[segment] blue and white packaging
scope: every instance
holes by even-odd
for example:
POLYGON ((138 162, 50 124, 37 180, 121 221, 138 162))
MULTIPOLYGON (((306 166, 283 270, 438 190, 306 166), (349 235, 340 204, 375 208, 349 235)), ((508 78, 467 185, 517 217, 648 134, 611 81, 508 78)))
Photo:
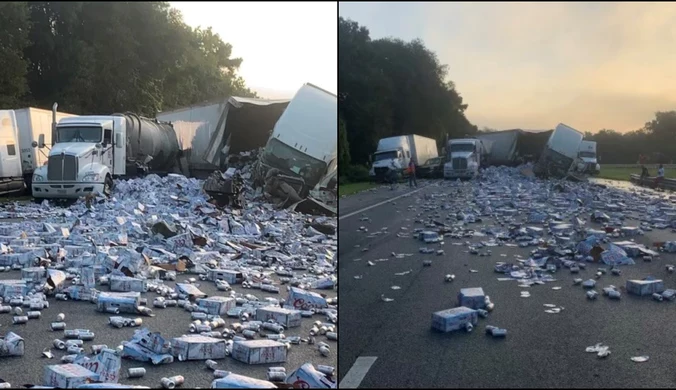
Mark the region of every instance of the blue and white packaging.
POLYGON ((60 388, 74 388, 92 381, 98 381, 99 375, 92 371, 78 364, 61 364, 57 365, 48 365, 44 367, 44 374, 43 385, 60 388))
POLYGON ((484 292, 482 288, 478 287, 479 288, 464 288, 459 291, 458 298, 459 306, 463 306, 472 309, 483 309, 486 307, 485 296, 484 292))
POLYGON ((432 314, 432 328, 444 332, 449 332, 465 328, 466 324, 476 325, 478 321, 478 311, 462 306, 455 308, 439 311, 432 314))
POLYGON ((287 328, 296 327, 301 326, 301 312, 298 310, 293 310, 277 307, 279 306, 267 306, 256 309, 256 320, 265 322, 271 319, 287 328))
POLYGON ((226 315, 228 311, 236 306, 236 302, 234 298, 229 297, 217 296, 211 297, 198 299, 198 306, 207 309, 208 314, 222 316, 226 315))
POLYGON ((293 386, 294 389, 299 388, 305 389, 308 388, 325 388, 327 389, 336 388, 336 382, 328 377, 324 374, 316 369, 311 363, 306 363, 288 375, 286 379, 286 383, 293 386))
POLYGON ((319 294, 295 287, 291 287, 288 297, 286 301, 286 305, 292 307, 297 310, 306 310, 323 308, 327 308, 328 306, 326 299, 319 294))
POLYGON ((253 340, 237 341, 233 343, 231 356, 236 360, 249 364, 282 363, 286 361, 287 353, 287 348, 285 344, 273 340, 259 339, 257 340, 253 340))
POLYGON ((662 293, 665 289, 664 284, 662 280, 628 280, 626 283, 626 289, 628 293, 636 295, 643 296, 651 295, 655 293, 662 293))
POLYGON ((110 291, 119 292, 147 292, 148 289, 147 280, 143 279, 129 277, 125 276, 115 275, 109 278, 110 291))
POLYGON ((274 389, 279 388, 271 382, 246 376, 231 373, 225 377, 214 380, 211 384, 211 389, 274 389))

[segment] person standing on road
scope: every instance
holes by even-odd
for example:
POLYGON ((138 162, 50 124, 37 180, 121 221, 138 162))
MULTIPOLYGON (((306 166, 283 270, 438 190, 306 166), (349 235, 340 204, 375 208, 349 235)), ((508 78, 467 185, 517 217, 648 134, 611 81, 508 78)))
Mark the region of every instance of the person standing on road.
POLYGON ((660 164, 657 172, 657 176, 655 179, 655 187, 656 189, 663 180, 665 174, 663 165, 661 164, 660 164))
POLYGON ((416 175, 415 168, 415 164, 413 158, 411 158, 409 162, 408 168, 409 170, 409 187, 413 187, 413 186, 417 187, 416 175))
POLYGON ((390 184, 390 190, 394 190, 397 182, 397 173, 398 169, 393 159, 390 163, 388 172, 388 176, 390 184))

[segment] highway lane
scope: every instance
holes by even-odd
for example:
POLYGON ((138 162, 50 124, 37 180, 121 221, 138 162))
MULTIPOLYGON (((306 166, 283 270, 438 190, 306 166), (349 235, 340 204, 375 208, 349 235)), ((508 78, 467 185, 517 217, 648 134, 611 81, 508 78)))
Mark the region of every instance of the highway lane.
MULTIPOLYGON (((556 272, 557 282, 525 289, 519 287, 515 281, 498 281, 492 267, 499 261, 514 261, 514 254, 526 257, 532 248, 494 247, 490 257, 470 256, 465 246, 453 246, 452 242, 481 241, 484 237, 457 240, 445 239, 443 256, 419 254, 418 250, 423 244, 411 238, 396 237, 404 226, 410 231, 423 225, 413 223, 428 194, 456 194, 458 184, 439 181, 411 196, 365 211, 371 221, 360 221, 360 214, 340 220, 339 245, 341 284, 341 339, 338 358, 340 383, 359 357, 377 357, 359 387, 670 387, 676 384, 672 368, 676 363, 671 325, 676 319, 675 302, 661 303, 624 294, 619 302, 600 297, 598 301, 587 301, 583 287, 571 285, 574 277, 591 278, 599 265, 591 264, 577 276, 564 269, 556 272), (456 306, 457 294, 462 287, 483 287, 497 307, 486 319, 480 319, 473 333, 457 332, 443 335, 430 330, 431 312, 456 306), (603 342, 610 346, 611 356, 603 360, 585 352, 585 347, 603 342), (506 328, 509 334, 505 340, 495 340, 484 334, 483 329, 488 324, 506 328), (545 302, 565 307, 561 314, 545 314, 545 302), (649 354, 650 360, 645 363, 633 363, 629 357, 649 354), (456 279, 453 283, 444 283, 443 275, 454 272, 456 279), (366 236, 386 227, 389 233, 370 238, 366 236), (404 258, 392 258, 392 252, 414 254, 404 258), (433 259, 432 267, 422 267, 422 259, 433 259), (531 298, 519 298, 522 290, 530 290, 531 298), (382 294, 395 301, 382 302, 382 294), (362 226, 368 229, 367 234, 357 230, 362 226), (368 267, 366 261, 375 261, 375 266, 368 267), (413 270, 402 277, 394 274, 413 270), (562 290, 552 290, 552 286, 561 286, 562 290)), ((676 288, 674 276, 666 273, 663 265, 676 262, 673 254, 663 254, 661 260, 622 267, 622 276, 604 275, 598 282, 596 290, 611 284, 623 287, 628 279, 652 276, 663 278, 667 288, 676 288)), ((652 232, 635 240, 642 243, 673 238, 674 234, 667 230, 652 232)), ((382 201, 383 194, 375 191, 370 199, 367 192, 357 202, 362 208, 382 201)))

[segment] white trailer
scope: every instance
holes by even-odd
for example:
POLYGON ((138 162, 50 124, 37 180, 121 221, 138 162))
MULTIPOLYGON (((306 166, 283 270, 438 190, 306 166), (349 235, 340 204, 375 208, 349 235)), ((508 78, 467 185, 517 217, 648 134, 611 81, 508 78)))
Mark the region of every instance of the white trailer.
POLYGON ((411 156, 414 160, 417 166, 423 166, 429 159, 438 157, 438 151, 436 141, 433 139, 413 134, 408 136, 408 141, 411 152, 411 156))
POLYGON ((17 127, 15 114, 13 110, 0 110, 0 195, 10 194, 23 191, 24 189, 24 182, 23 178, 20 158, 17 127))
MULTIPOLYGON (((46 153, 33 146, 33 142, 37 142, 40 134, 44 134, 44 142, 48 145, 52 145, 52 133, 53 111, 30 107, 21 109, 14 110, 18 132, 18 136, 22 169, 27 188, 31 188, 31 184, 33 172, 39 167, 45 165, 48 157, 46 153)), ((63 118, 77 116, 69 113, 56 112, 56 120, 57 124, 63 118)))

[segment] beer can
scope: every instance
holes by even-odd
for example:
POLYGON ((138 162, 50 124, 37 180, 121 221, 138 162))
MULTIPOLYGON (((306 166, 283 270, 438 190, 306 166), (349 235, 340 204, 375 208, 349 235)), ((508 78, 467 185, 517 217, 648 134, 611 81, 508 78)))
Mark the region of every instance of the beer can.
POLYGON ((207 319, 207 315, 206 313, 198 312, 192 312, 191 315, 191 319, 196 320, 194 319, 205 320, 207 319))
POLYGON ((54 347, 58 349, 58 350, 62 350, 66 349, 66 343, 63 341, 58 339, 54 339, 53 342, 54 347))
POLYGON ((609 298, 614 299, 619 299, 621 298, 621 294, 619 291, 615 290, 611 291, 609 291, 607 295, 608 295, 609 298))
POLYGON ((137 368, 129 368, 128 371, 128 378, 139 378, 143 377, 146 373, 146 372, 145 368, 139 367, 135 367, 137 368))
POLYGON ((143 323, 143 322, 142 318, 136 318, 132 320, 129 325, 132 327, 138 327, 142 325, 143 323))
POLYGON ((4 306, 0 305, 0 313, 10 313, 12 311, 12 307, 10 306, 4 306))
POLYGON ((195 326, 196 330, 196 332, 200 333, 203 332, 211 332, 212 330, 210 326, 208 325, 201 324, 195 326))
POLYGON ((168 389, 174 389, 176 385, 176 383, 172 380, 166 377, 161 379, 161 384, 163 388, 168 389))
POLYGON ((177 305, 177 301, 172 299, 165 301, 165 306, 168 307, 176 307, 177 305))
POLYGON ((26 316, 14 316, 13 319, 13 324, 24 324, 28 322, 28 317, 26 316))
POLYGON ((61 359, 61 362, 66 364, 70 364, 74 362, 74 361, 77 356, 77 354, 72 354, 68 355, 64 355, 61 359))
POLYGON ((664 299, 662 295, 658 293, 653 293, 652 296, 653 299, 657 301, 663 301, 663 299, 664 299))
MULTIPOLYGON (((286 339, 292 344, 299 345, 301 342, 301 337, 299 336, 292 336, 287 338, 286 339)), ((328 333, 327 336, 328 338, 328 333)))
POLYGON ((216 361, 210 359, 205 361, 206 366, 210 369, 215 370, 218 364, 216 361))
POLYGON ((76 339, 72 340, 67 340, 66 342, 66 346, 76 346, 80 347, 83 346, 84 342, 84 341, 79 339, 76 339))
POLYGON ((91 332, 84 332, 79 334, 79 338, 80 340, 89 341, 93 340, 95 338, 95 334, 91 332))
POLYGON ((256 337, 257 332, 247 329, 242 331, 242 335, 246 338, 248 339, 252 339, 256 337))
POLYGON ((100 344, 102 345, 92 345, 91 348, 92 354, 96 354, 94 355, 101 353, 102 350, 108 348, 108 346, 104 344, 100 344))
POLYGON ((19 316, 21 316, 23 314, 23 310, 19 307, 15 307, 14 310, 14 315, 19 316))
POLYGON ((30 310, 43 310, 44 308, 44 303, 40 301, 32 301, 29 306, 30 310))
POLYGON ((286 372, 274 371, 268 371, 267 374, 267 380, 273 382, 284 382, 286 379, 286 372))
POLYGON ((230 371, 220 370, 214 370, 213 375, 214 373, 214 377, 219 378, 223 378, 231 374, 231 372, 230 371))
POLYGON ((56 294, 55 296, 56 300, 62 301, 66 301, 68 300, 68 296, 65 294, 56 294))
POLYGON ((109 323, 113 326, 117 328, 121 328, 125 326, 124 321, 122 318, 112 318, 112 316, 109 320, 109 323))
POLYGON ((335 371, 335 367, 326 365, 317 365, 316 367, 315 365, 316 370, 326 375, 331 376, 333 375, 335 371))
POLYGON ((60 312, 57 316, 56 321, 59 322, 63 322, 65 319, 65 314, 61 313, 60 312))
POLYGON ((117 307, 111 306, 107 306, 105 309, 106 314, 107 313, 114 314, 119 314, 119 308, 117 307))
POLYGON ((179 386, 183 384, 184 382, 184 377, 180 375, 178 375, 167 378, 174 382, 176 386, 179 386))
POLYGON ((37 319, 41 318, 41 312, 39 311, 30 311, 26 313, 26 316, 30 319, 37 319))
POLYGON ((318 334, 319 330, 316 326, 313 326, 310 330, 310 335, 314 336, 318 334))
POLYGON ((52 331, 65 330, 66 326, 66 323, 64 322, 52 322, 50 325, 50 327, 52 331))
POLYGON ((84 353, 84 349, 83 348, 72 345, 67 348, 67 353, 72 354, 79 354, 84 353))
POLYGON ((336 341, 338 340, 338 336, 337 332, 327 332, 326 335, 327 339, 334 341, 336 341))
POLYGON ((64 337, 67 339, 76 339, 79 337, 79 333, 81 333, 77 330, 65 330, 64 333, 64 337))
POLYGON ((497 328, 492 331, 492 336, 495 337, 506 337, 507 331, 506 329, 498 328, 497 328))
POLYGON ((318 349, 322 356, 326 357, 329 356, 330 352, 330 350, 328 347, 324 346, 320 346, 319 349, 318 349))

